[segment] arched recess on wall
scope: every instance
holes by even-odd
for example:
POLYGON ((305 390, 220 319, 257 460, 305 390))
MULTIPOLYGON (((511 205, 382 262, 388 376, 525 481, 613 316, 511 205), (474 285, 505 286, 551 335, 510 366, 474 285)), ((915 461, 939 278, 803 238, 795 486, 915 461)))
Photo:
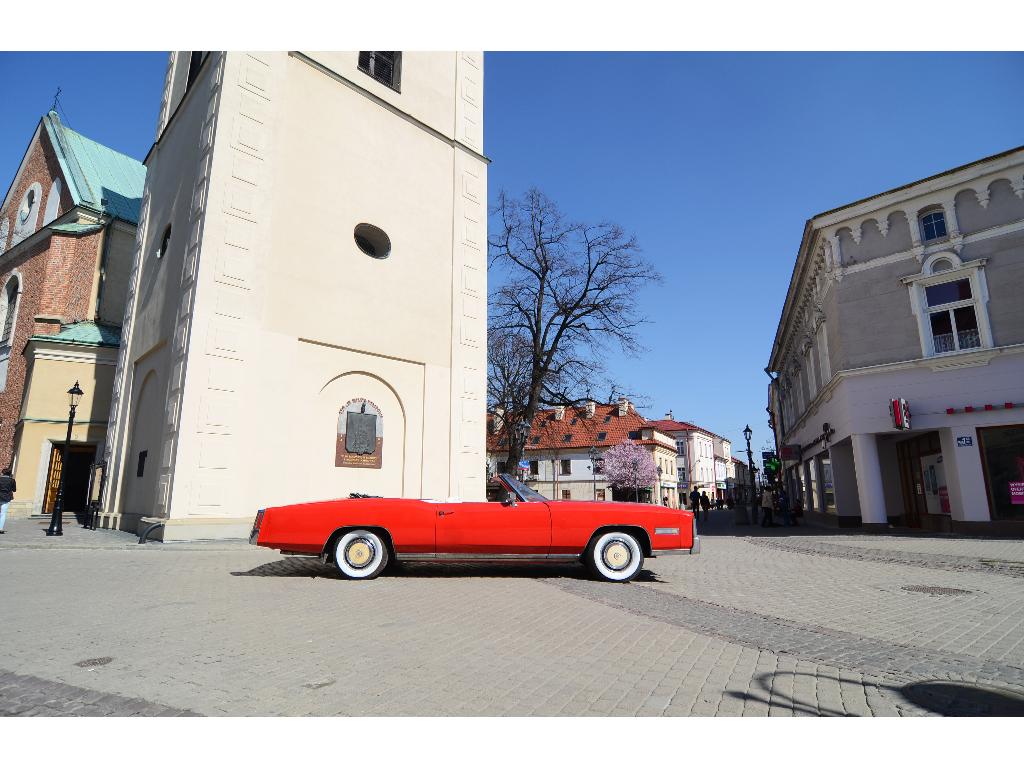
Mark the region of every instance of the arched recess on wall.
POLYGON ((409 456, 407 411, 399 392, 389 381, 377 374, 364 370, 350 370, 331 377, 321 386, 316 402, 308 418, 313 419, 309 429, 298 432, 317 436, 311 444, 296 448, 305 456, 304 465, 309 467, 307 493, 318 497, 326 489, 363 492, 391 496, 403 496, 406 489, 406 463, 409 456), (383 429, 382 461, 380 468, 344 466, 338 464, 337 453, 340 437, 339 422, 344 408, 353 400, 366 399, 379 410, 383 429))
POLYGON ((48 194, 42 224, 44 226, 56 219, 59 213, 61 192, 62 188, 61 181, 59 178, 53 180, 51 187, 48 194))
POLYGON ((9 365, 9 361, 16 328, 20 297, 22 290, 21 275, 15 271, 8 279, 0 293, 0 391, 4 391, 6 387, 9 365))
POLYGON ((156 511, 155 482, 160 469, 161 458, 159 454, 165 401, 160 391, 159 376, 155 368, 150 368, 143 376, 134 396, 131 412, 135 414, 128 443, 128 450, 123 463, 123 512, 130 514, 152 514, 156 511))

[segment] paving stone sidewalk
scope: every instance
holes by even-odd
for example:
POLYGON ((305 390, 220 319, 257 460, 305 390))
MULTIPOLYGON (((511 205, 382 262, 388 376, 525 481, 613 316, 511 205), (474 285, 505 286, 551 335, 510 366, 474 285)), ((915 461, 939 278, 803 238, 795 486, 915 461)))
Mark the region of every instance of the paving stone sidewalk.
POLYGON ((0 625, 0 714, 63 714, 109 714, 300 715, 843 715, 1024 714, 1024 650, 1019 643, 1023 611, 1018 578, 994 572, 951 571, 909 563, 835 557, 814 550, 815 541, 841 547, 842 537, 802 533, 806 553, 764 545, 772 539, 726 530, 706 536, 702 555, 648 560, 641 578, 629 586, 589 582, 582 566, 406 566, 369 583, 345 582, 315 559, 289 557, 236 543, 140 546, 110 533, 73 530, 59 543, 41 536, 37 521, 13 521, 14 534, 0 538, 0 580, 4 585, 4 620, 0 625), (908 585, 960 587, 965 594, 910 593, 908 585))

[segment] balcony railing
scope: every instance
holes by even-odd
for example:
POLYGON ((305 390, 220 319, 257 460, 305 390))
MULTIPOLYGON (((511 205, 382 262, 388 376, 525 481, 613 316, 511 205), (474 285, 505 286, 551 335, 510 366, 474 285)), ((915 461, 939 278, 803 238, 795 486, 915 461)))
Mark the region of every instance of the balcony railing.
MULTIPOLYGON (((980 335, 977 329, 959 331, 956 335, 960 350, 976 348, 980 347, 980 335)), ((954 342, 954 333, 932 335, 936 354, 941 353, 956 351, 957 347, 954 342)))

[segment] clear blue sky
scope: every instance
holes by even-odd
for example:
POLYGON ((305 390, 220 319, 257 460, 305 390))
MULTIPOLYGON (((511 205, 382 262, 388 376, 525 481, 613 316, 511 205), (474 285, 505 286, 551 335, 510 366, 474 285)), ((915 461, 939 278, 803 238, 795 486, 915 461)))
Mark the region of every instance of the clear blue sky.
MULTIPOLYGON (((1024 54, 522 54, 498 53, 486 57, 485 124, 491 198, 501 189, 517 194, 534 184, 575 217, 615 220, 637 235, 645 253, 665 276, 665 283, 638 296, 652 322, 642 333, 649 352, 637 359, 609 361, 617 379, 647 397, 649 416, 660 417, 667 409, 729 437, 738 449, 745 422, 755 429, 755 450, 767 439, 765 366, 805 220, 814 214, 1024 143, 1024 54)), ((166 63, 166 53, 118 54, 0 54, 0 82, 6 82, 4 120, 0 121, 0 184, 9 185, 38 118, 49 108, 58 85, 69 124, 89 137, 141 159, 151 146, 166 63)))

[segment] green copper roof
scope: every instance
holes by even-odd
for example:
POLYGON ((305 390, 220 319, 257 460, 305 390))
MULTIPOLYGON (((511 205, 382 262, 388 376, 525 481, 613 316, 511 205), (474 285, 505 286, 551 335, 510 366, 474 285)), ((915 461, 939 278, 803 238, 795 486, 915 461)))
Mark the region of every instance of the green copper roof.
POLYGON ((31 336, 29 340, 37 340, 93 346, 115 347, 120 346, 121 328, 117 326, 97 323, 89 321, 83 321, 62 326, 60 331, 56 334, 36 335, 31 336))
POLYGON ((56 152, 75 203, 93 208, 128 222, 137 224, 146 173, 145 165, 136 160, 89 139, 63 125, 56 112, 50 111, 42 120, 56 152))
POLYGON ((92 233, 103 229, 103 225, 97 224, 69 223, 53 225, 49 228, 55 232, 72 235, 78 235, 92 233))

